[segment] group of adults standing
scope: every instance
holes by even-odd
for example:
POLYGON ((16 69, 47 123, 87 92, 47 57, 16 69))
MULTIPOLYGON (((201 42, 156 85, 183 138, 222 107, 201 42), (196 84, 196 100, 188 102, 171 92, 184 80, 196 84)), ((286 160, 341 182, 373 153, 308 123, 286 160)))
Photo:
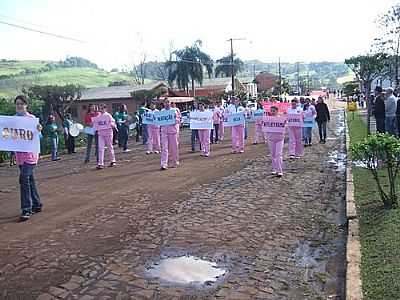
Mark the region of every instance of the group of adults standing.
POLYGON ((400 99, 397 98, 394 92, 393 88, 389 87, 384 91, 381 86, 376 86, 374 92, 373 110, 372 112, 375 117, 376 123, 376 131, 379 133, 388 133, 394 135, 400 136, 400 99))

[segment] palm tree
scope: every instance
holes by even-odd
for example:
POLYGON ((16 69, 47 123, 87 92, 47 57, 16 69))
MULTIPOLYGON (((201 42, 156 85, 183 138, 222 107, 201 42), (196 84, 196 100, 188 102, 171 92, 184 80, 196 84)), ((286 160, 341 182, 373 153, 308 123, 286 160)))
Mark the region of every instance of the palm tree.
POLYGON ((192 92, 194 95, 194 82, 196 81, 201 85, 203 81, 203 71, 205 67, 210 79, 213 69, 213 62, 210 56, 201 50, 202 43, 201 40, 197 40, 191 47, 186 47, 183 49, 174 51, 173 53, 176 57, 175 61, 171 60, 167 61, 166 65, 168 72, 168 81, 171 86, 175 80, 179 88, 189 92, 189 83, 191 83, 192 88, 192 92))
MULTIPOLYGON (((228 55, 216 61, 217 65, 215 69, 215 76, 218 77, 219 75, 223 75, 220 77, 231 77, 232 75, 232 71, 231 60, 232 56, 228 55)), ((234 75, 236 76, 238 72, 242 71, 244 67, 244 62, 239 58, 235 58, 235 54, 233 54, 233 59, 234 57, 233 63, 234 75)))

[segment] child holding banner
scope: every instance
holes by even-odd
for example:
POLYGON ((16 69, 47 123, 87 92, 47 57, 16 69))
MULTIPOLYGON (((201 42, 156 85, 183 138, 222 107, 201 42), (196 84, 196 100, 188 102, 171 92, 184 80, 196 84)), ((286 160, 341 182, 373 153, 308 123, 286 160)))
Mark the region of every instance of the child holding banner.
POLYGON ((288 122, 289 144, 289 153, 290 159, 298 159, 301 157, 303 150, 302 142, 303 120, 303 112, 302 108, 298 106, 297 100, 295 97, 291 102, 291 108, 288 109, 287 114, 288 122))
MULTIPOLYGON (((34 169, 37 164, 39 157, 39 153, 27 152, 16 152, 15 155, 17 164, 20 170, 19 180, 20 186, 21 208, 22 214, 21 212, 20 221, 23 222, 29 220, 31 215, 42 211, 42 204, 36 186, 34 176, 34 169)), ((16 106, 16 116, 35 118, 35 116, 27 112, 28 101, 24 95, 20 95, 15 98, 14 102, 16 106)), ((40 133, 42 126, 38 123, 37 129, 40 133)))
POLYGON ((275 106, 271 106, 270 111, 270 116, 264 117, 263 122, 263 129, 266 134, 266 137, 271 156, 272 162, 272 170, 271 174, 279 177, 283 177, 283 159, 282 155, 284 142, 285 127, 287 122, 287 118, 283 116, 278 116, 278 108, 275 106))
MULTIPOLYGON (((198 129, 199 138, 202 151, 202 152, 201 156, 208 157, 209 157, 210 151, 210 129, 198 129)), ((200 102, 198 105, 199 110, 200 112, 204 112, 205 111, 205 107, 204 103, 200 102)))
POLYGON ((93 119, 93 126, 98 133, 99 143, 99 147, 98 151, 99 157, 98 162, 97 169, 104 169, 104 157, 105 145, 108 148, 110 157, 110 167, 116 166, 116 162, 115 155, 113 145, 113 130, 116 129, 116 124, 114 118, 107 112, 107 108, 106 104, 101 104, 100 107, 101 114, 97 117, 93 119))
MULTIPOLYGON (((244 127, 245 122, 242 123, 244 124, 235 125, 231 127, 232 143, 232 153, 244 153, 244 127)), ((234 104, 230 104, 227 109, 228 115, 239 114, 243 114, 243 119, 244 117, 245 111, 244 107, 240 105, 240 99, 236 98, 234 98, 234 104)))
POLYGON ((258 144, 259 139, 262 139, 263 136, 262 127, 263 118, 265 113, 262 104, 259 102, 257 102, 257 110, 252 112, 255 122, 254 129, 254 133, 253 144, 258 144))
MULTIPOLYGON (((161 150, 160 145, 160 126, 159 126, 155 124, 148 124, 147 129, 148 127, 148 145, 147 143, 148 148, 146 154, 150 154, 154 152, 154 153, 158 154, 161 150)), ((149 113, 151 113, 154 119, 154 112, 158 112, 160 110, 156 109, 156 105, 155 102, 151 102, 150 105, 150 109, 149 113)))
POLYGON ((164 98, 164 108, 160 111, 163 112, 171 110, 175 112, 174 124, 161 126, 161 170, 168 170, 168 162, 169 160, 173 162, 173 167, 179 167, 179 151, 178 147, 179 143, 179 128, 180 121, 179 116, 180 116, 176 110, 172 108, 168 99, 169 98, 164 98))
POLYGON ((304 137, 304 145, 305 147, 312 146, 312 130, 315 124, 315 120, 316 112, 315 108, 311 103, 310 99, 306 97, 305 103, 303 108, 304 114, 304 129, 303 133, 304 137))

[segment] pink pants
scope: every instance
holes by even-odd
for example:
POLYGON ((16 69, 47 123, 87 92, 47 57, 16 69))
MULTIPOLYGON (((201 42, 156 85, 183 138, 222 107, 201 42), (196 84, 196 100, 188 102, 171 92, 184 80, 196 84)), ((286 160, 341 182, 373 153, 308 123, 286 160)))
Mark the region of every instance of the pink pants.
POLYGON ((258 141, 262 139, 263 137, 264 139, 264 135, 262 131, 262 124, 258 124, 256 122, 254 127, 255 131, 253 141, 253 143, 258 143, 258 141))
POLYGON ((98 158, 98 165, 104 166, 104 156, 105 146, 107 146, 109 153, 111 163, 116 161, 115 156, 114 150, 112 142, 113 138, 113 137, 112 133, 111 135, 99 135, 98 138, 98 152, 99 157, 98 158))
POLYGON ((147 145, 148 147, 148 151, 152 152, 155 151, 159 151, 161 150, 160 145, 160 127, 158 126, 153 125, 149 125, 147 126, 148 130, 148 141, 147 145))
POLYGON ((219 132, 219 139, 222 141, 224 138, 224 122, 220 121, 219 132))
POLYGON ((231 127, 232 133, 232 151, 235 152, 243 152, 244 150, 244 126, 242 125, 239 125, 231 127))
POLYGON ((168 160, 169 160, 175 164, 175 166, 179 163, 178 142, 178 135, 175 131, 175 133, 171 133, 163 131, 161 133, 161 167, 168 167, 168 160))
POLYGON ((282 156, 284 141, 284 137, 285 136, 280 133, 267 133, 267 140, 271 156, 272 162, 272 167, 273 171, 280 173, 282 173, 282 168, 283 160, 282 156))
POLYGON ((202 152, 204 155, 208 156, 210 152, 210 130, 208 129, 199 129, 198 131, 202 152))
POLYGON ((289 155, 300 156, 301 156, 303 151, 302 138, 302 128, 300 127, 288 127, 289 139, 289 155))

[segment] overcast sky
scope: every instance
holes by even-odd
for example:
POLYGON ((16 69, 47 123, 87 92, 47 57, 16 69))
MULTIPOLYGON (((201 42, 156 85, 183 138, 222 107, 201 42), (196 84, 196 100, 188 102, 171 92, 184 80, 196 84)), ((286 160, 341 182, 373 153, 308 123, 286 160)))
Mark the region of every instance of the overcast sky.
POLYGON ((254 1, 203 0, 199 1, 177 0, 107 0, 0 0, 0 21, 16 24, 70 37, 84 41, 83 43, 60 39, 0 24, 0 58, 15 59, 32 59, 55 60, 64 59, 67 55, 85 57, 105 68, 129 66, 138 61, 141 53, 146 52, 149 60, 163 61, 171 46, 178 48, 191 44, 198 39, 203 40, 203 50, 216 59, 226 55, 230 49, 228 38, 246 38, 246 40, 234 42, 234 51, 243 59, 257 59, 267 62, 276 62, 280 56, 282 61, 292 62, 329 61, 341 61, 350 56, 366 52, 377 33, 375 21, 378 14, 381 14, 398 1, 390 0, 369 1, 363 0, 264 0, 254 1))

